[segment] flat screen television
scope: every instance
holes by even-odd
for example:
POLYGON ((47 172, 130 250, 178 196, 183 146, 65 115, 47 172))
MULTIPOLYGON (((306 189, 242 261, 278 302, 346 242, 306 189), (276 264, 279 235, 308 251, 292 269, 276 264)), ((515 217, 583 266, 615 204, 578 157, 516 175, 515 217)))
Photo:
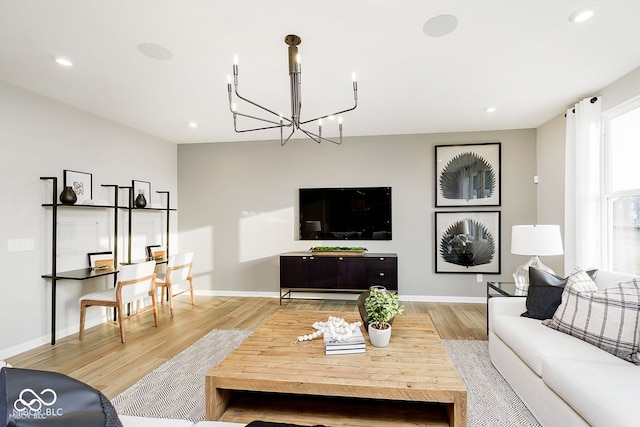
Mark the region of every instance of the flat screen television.
POLYGON ((364 187, 362 188, 309 188, 299 189, 299 222, 300 226, 299 235, 300 240, 392 240, 392 206, 391 187, 364 187))

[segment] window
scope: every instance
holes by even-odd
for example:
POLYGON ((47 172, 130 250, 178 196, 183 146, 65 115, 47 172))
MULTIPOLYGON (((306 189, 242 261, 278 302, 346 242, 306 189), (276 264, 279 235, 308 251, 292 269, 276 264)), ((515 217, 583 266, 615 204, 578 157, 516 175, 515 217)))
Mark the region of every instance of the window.
POLYGON ((604 254, 605 264, 608 269, 633 274, 640 274, 640 97, 622 107, 604 116, 604 155, 603 206, 606 208, 604 230, 606 244, 604 254))

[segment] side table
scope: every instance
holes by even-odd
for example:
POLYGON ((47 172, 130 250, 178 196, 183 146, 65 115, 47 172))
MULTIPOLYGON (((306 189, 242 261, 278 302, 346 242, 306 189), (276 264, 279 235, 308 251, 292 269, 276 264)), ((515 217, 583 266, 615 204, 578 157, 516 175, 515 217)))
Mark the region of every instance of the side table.
POLYGON ((489 299, 493 297, 519 297, 526 296, 526 291, 524 292, 516 289, 515 282, 500 282, 488 281, 487 284, 487 333, 488 335, 489 323, 489 299))

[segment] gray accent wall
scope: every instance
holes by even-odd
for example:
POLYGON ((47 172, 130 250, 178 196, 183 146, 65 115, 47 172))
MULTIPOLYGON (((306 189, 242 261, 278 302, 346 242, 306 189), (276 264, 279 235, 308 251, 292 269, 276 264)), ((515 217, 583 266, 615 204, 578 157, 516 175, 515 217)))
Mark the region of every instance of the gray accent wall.
MULTIPOLYGON (((535 223, 536 217, 536 187, 532 180, 536 170, 536 129, 501 131, 360 137, 345 138, 343 145, 318 144, 309 139, 292 140, 282 148, 277 140, 204 144, 183 144, 178 147, 178 178, 181 210, 180 217, 181 249, 195 251, 195 287, 201 291, 213 293, 277 293, 279 288, 279 253, 306 250, 313 245, 329 245, 366 246, 370 252, 397 253, 400 297, 438 301, 484 301, 487 280, 509 280, 516 267, 527 260, 523 257, 510 255, 511 225, 535 223), (434 150, 435 145, 502 142, 502 206, 497 208, 471 208, 467 210, 502 210, 502 275, 485 275, 479 283, 475 274, 435 274, 434 269, 434 150), (298 241, 298 189, 305 187, 353 187, 358 186, 392 186, 393 241, 298 241)), ((463 209, 437 208, 442 211, 463 209)))

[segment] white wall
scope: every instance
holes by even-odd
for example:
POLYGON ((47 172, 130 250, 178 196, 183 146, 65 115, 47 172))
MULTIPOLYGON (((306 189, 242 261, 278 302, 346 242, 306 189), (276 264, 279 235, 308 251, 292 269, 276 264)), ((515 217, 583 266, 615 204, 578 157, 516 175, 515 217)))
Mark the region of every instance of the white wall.
MULTIPOLYGON (((565 128, 565 119, 563 114, 546 123, 537 130, 537 173, 540 181, 537 187, 537 224, 555 224, 560 225, 561 231, 564 236, 564 200, 565 128)), ((552 257, 544 257, 541 261, 552 269, 558 274, 562 274, 564 269, 564 256, 554 256, 552 257)))
MULTIPOLYGON (((0 81, 0 176, 4 186, 0 200, 0 269, 2 276, 0 287, 0 359, 48 342, 50 338, 51 283, 40 276, 50 272, 50 254, 51 210, 41 205, 51 201, 51 184, 38 179, 42 176, 58 176, 61 192, 63 168, 93 173, 93 198, 113 201, 112 190, 102 189, 101 184, 131 185, 131 179, 151 181, 153 190, 167 190, 172 192, 177 207, 177 182, 176 145, 141 133, 129 128, 7 84, 0 81), (8 252, 8 239, 34 239, 35 250, 23 252, 8 252)), ((110 284, 100 280, 82 282, 62 281, 58 283, 58 336, 76 332, 79 319, 78 296, 110 284)), ((94 210, 90 213, 75 209, 61 213, 59 220, 82 223, 98 222, 100 230, 112 223, 112 215, 94 210)), ((78 268, 86 266, 86 255, 80 254, 64 258, 65 267, 78 268)), ((99 308, 91 317, 97 321, 99 308)), ((173 220, 176 231, 177 215, 173 220)), ((121 213, 121 224, 126 215, 121 213)))
MULTIPOLYGON (((196 289, 208 291, 264 292, 277 293, 279 286, 279 253, 306 249, 321 242, 297 241, 297 190, 302 187, 392 186, 393 241, 348 241, 349 245, 364 245, 372 252, 394 252, 399 256, 399 291, 401 295, 436 300, 446 300, 482 298, 485 294, 487 280, 510 280, 512 272, 527 259, 509 254, 511 225, 535 222, 536 213, 536 190, 533 182, 536 154, 536 130, 525 130, 347 138, 340 147, 327 143, 317 144, 307 139, 291 141, 281 148, 278 141, 241 142, 179 145, 178 150, 178 176, 181 212, 179 225, 181 248, 195 251, 194 269, 196 289), (502 208, 502 275, 484 275, 484 281, 478 284, 475 274, 434 274, 434 146, 440 144, 476 143, 502 141, 502 208)), ((341 242, 325 241, 327 245, 341 242)))

